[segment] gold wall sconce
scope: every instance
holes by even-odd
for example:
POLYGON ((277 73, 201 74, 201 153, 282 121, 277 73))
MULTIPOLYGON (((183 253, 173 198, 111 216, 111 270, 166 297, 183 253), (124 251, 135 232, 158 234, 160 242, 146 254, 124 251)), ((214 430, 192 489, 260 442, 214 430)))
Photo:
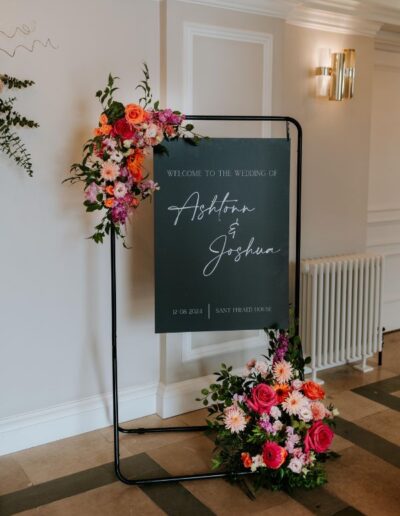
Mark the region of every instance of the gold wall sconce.
POLYGON ((355 49, 344 49, 344 51, 331 54, 329 49, 321 49, 319 56, 319 66, 315 69, 315 74, 317 78, 317 95, 321 97, 328 96, 330 100, 340 101, 344 99, 351 99, 354 95, 355 69, 355 49))

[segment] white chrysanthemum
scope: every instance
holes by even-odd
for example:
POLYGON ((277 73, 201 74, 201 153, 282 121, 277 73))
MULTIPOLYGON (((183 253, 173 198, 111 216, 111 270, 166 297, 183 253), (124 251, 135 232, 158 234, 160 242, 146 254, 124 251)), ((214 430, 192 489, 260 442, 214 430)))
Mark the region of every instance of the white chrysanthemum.
POLYGON ((259 360, 257 360, 254 366, 255 371, 259 374, 264 378, 267 376, 270 371, 271 367, 271 364, 268 364, 267 362, 259 360))
POLYGON ((292 391, 282 404, 283 409, 290 415, 298 415, 300 411, 304 406, 307 402, 304 396, 298 391, 292 391))
POLYGON ((87 160, 86 163, 86 165, 90 168, 101 167, 104 162, 103 161, 100 157, 94 155, 90 155, 87 160))
POLYGON ((292 458, 289 463, 288 466, 288 467, 293 473, 298 474, 300 473, 303 467, 303 465, 302 461, 298 458, 292 458))
POLYGON ((270 414, 271 417, 275 419, 279 419, 281 416, 281 412, 279 408, 275 405, 276 406, 271 407, 270 414))
POLYGON ((120 163, 122 160, 124 156, 121 152, 115 150, 111 153, 110 158, 112 161, 116 163, 120 163))
POLYGON ((308 403, 305 403, 300 409, 298 414, 299 418, 300 419, 305 422, 308 422, 312 420, 313 418, 313 413, 308 403))
POLYGON ((285 384, 289 382, 293 375, 293 369, 291 364, 284 360, 275 363, 272 370, 273 371, 273 375, 278 384, 285 384))
POLYGON ((257 455, 253 457, 252 456, 252 460, 251 471, 254 472, 260 467, 265 467, 265 464, 262 455, 257 455))
POLYGON ((120 198, 125 196, 127 192, 127 188, 125 184, 121 182, 117 182, 114 187, 114 195, 116 198, 120 198))
POLYGON ((302 386, 304 382, 298 379, 294 379, 296 380, 293 380, 291 386, 292 384, 293 389, 297 390, 301 389, 302 386))
POLYGON ((279 432, 283 427, 283 423, 279 420, 277 420, 272 424, 274 432, 279 432))
POLYGON ((241 408, 236 406, 232 406, 225 409, 224 423, 226 428, 232 432, 230 433, 238 433, 244 430, 246 426, 245 414, 241 408))

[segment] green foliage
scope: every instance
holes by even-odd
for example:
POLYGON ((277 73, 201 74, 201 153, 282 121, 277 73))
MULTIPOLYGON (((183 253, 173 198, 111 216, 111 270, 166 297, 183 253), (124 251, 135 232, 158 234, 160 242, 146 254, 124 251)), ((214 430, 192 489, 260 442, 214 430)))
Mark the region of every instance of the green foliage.
POLYGON ((8 76, 9 75, 1 75, 0 73, 0 81, 2 81, 4 85, 8 87, 10 89, 23 89, 28 87, 34 85, 34 81, 30 80, 20 80, 16 78, 8 76))
MULTIPOLYGON (((15 128, 20 127, 36 128, 39 127, 37 123, 19 114, 13 107, 17 97, 10 97, 6 100, 0 99, 0 151, 4 152, 8 157, 12 159, 27 172, 29 176, 33 176, 31 157, 25 145, 15 130, 15 128)), ((0 75, 0 83, 9 88, 21 89, 26 88, 34 84, 34 82, 29 80, 21 80, 5 75, 0 75)))
POLYGON ((100 101, 103 107, 104 112, 110 108, 113 103, 113 93, 119 89, 115 85, 115 81, 120 78, 116 77, 113 77, 110 72, 108 79, 107 85, 104 90, 99 90, 96 92, 96 96, 100 101))
MULTIPOLYGON (((140 103, 144 109, 151 104, 153 98, 152 96, 150 84, 150 79, 149 70, 147 64, 143 62, 143 67, 142 72, 143 70, 144 79, 137 85, 136 89, 142 90, 142 96, 139 100, 139 105, 140 103)), ((159 105, 157 101, 153 109, 157 110, 159 105)))

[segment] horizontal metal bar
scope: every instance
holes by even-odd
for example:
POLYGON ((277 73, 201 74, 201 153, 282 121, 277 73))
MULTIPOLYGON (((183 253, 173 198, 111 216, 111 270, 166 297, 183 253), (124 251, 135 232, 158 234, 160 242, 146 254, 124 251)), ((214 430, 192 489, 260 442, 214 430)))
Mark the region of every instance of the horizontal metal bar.
POLYGON ((190 426, 168 427, 142 428, 135 428, 129 429, 118 426, 118 431, 122 433, 131 434, 159 433, 166 432, 187 432, 204 431, 210 428, 206 425, 199 426, 190 426))
POLYGON ((200 474, 173 476, 149 479, 129 479, 124 476, 118 467, 116 471, 117 476, 119 480, 126 484, 131 485, 162 484, 195 480, 204 480, 218 478, 225 478, 229 477, 232 478, 253 475, 254 473, 250 471, 246 471, 240 472, 233 474, 226 472, 212 472, 200 474))
POLYGON ((200 120, 223 121, 285 121, 293 123, 297 127, 301 130, 300 124, 297 120, 292 117, 288 116, 262 116, 257 115, 253 116, 249 115, 242 116, 238 115, 186 115, 185 118, 187 120, 200 120))

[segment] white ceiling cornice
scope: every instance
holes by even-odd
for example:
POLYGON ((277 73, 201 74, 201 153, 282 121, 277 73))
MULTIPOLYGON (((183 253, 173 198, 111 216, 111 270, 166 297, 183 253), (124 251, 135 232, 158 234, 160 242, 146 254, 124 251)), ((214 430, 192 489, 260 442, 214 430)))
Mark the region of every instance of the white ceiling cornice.
POLYGON ((354 34, 375 37, 383 24, 400 25, 400 0, 262 0, 178 0, 183 2, 226 9, 243 12, 281 18, 289 23, 320 30, 354 34))
POLYGON ((242 12, 253 14, 257 14, 285 19, 293 8, 302 3, 300 0, 178 0, 186 3, 197 4, 206 6, 222 8, 242 12))
POLYGON ((334 12, 325 10, 309 8, 305 6, 300 6, 291 11, 286 19, 288 23, 308 28, 339 33, 353 34, 371 37, 375 37, 383 23, 358 18, 352 15, 334 12))
POLYGON ((381 30, 377 35, 375 39, 375 49, 389 52, 393 52, 400 53, 400 34, 381 30))

